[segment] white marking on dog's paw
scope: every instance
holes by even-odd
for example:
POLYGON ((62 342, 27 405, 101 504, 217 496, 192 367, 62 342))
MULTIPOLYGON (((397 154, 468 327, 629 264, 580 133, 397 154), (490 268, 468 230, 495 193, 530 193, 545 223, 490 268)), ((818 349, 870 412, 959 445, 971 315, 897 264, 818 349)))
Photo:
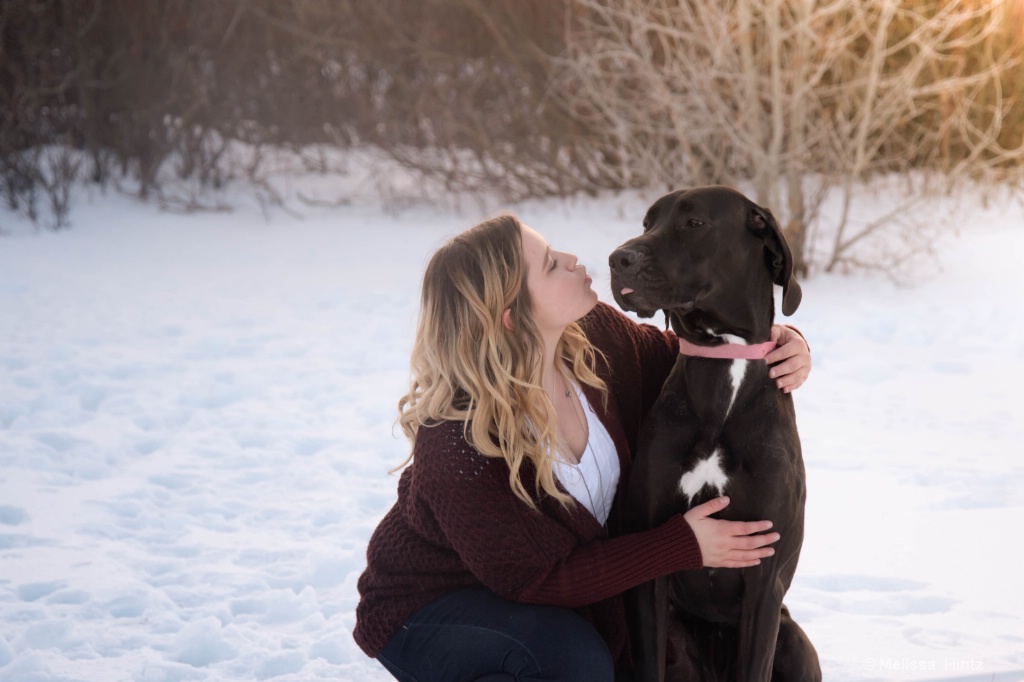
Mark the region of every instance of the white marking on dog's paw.
POLYGON ((697 463, 692 470, 686 473, 680 478, 679 490, 688 496, 688 502, 692 504, 693 498, 706 486, 711 486, 717 489, 718 495, 722 495, 728 482, 728 477, 723 470, 721 464, 721 449, 716 449, 710 457, 697 463))

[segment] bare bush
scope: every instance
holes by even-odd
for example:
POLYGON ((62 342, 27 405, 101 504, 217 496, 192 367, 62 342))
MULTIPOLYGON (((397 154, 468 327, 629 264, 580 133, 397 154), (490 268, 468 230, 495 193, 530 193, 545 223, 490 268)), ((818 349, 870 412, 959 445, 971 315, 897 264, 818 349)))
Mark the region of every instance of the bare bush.
MULTIPOLYGON (((239 182, 250 187, 266 210, 290 210, 266 162, 275 148, 308 159, 305 149, 373 147, 421 177, 420 193, 483 192, 509 200, 605 189, 725 183, 747 188, 780 216, 803 268, 812 260, 827 270, 862 261, 861 246, 899 223, 891 217, 859 215, 852 200, 853 187, 915 172, 907 197, 948 190, 958 178, 971 177, 983 185, 1016 178, 1021 171, 1024 104, 1016 95, 1024 85, 1024 7, 1008 0, 938 0, 915 4, 886 0, 449 0, 176 0, 5 0, 0 3, 0 197, 34 220, 51 211, 66 212, 72 196, 64 184, 83 178, 157 201, 170 210, 226 210, 223 193, 239 182), (823 224, 821 203, 836 190, 846 198, 829 213, 838 223, 823 224), (69 149, 66 161, 48 161, 43 149, 69 149), (251 151, 241 156, 229 152, 237 142, 251 151)), ((346 196, 309 198, 306 203, 337 204, 346 196)), ((343 172, 336 164, 326 163, 320 172, 343 172)), ((389 193, 395 205, 410 199, 389 193)), ((62 217, 42 224, 66 225, 62 217)))
POLYGON ((580 166, 573 163, 572 145, 580 126, 559 106, 545 104, 549 70, 544 53, 561 49, 563 7, 543 0, 251 0, 152 2, 130 0, 5 0, 0 6, 0 111, 4 117, 0 141, 4 197, 36 214, 41 169, 34 148, 60 144, 87 153, 86 177, 96 183, 108 183, 181 211, 222 205, 207 195, 241 179, 254 185, 269 206, 276 201, 260 174, 260 154, 253 155, 253 165, 237 168, 223 152, 225 141, 289 148, 320 144, 376 146, 412 169, 455 190, 486 190, 512 198, 573 192, 582 186, 580 166), (185 186, 163 187, 174 176, 185 186))
POLYGON ((589 185, 586 168, 574 155, 574 144, 588 135, 560 102, 548 96, 551 66, 547 55, 562 50, 564 6, 547 0, 387 0, 375 2, 325 3, 291 0, 294 10, 272 17, 265 11, 264 16, 292 35, 305 36, 305 52, 333 55, 333 67, 347 82, 340 85, 357 116, 332 122, 332 128, 383 150, 409 170, 423 174, 450 191, 484 191, 511 199, 569 193, 589 185), (331 35, 323 35, 321 27, 327 25, 342 27, 331 35))
POLYGON ((1019 53, 1001 49, 1008 2, 899 4, 890 0, 806 0, 790 3, 750 0, 711 3, 664 0, 574 0, 577 16, 559 81, 568 105, 592 130, 604 131, 603 142, 618 162, 607 167, 617 184, 634 186, 722 183, 752 187, 758 201, 779 212, 803 271, 808 267, 808 230, 817 224, 818 208, 827 191, 838 187, 844 197, 823 268, 830 271, 849 261, 855 245, 894 221, 882 219, 851 230, 850 212, 854 186, 918 168, 941 171, 947 179, 1018 171, 1024 148, 1018 139, 1010 150, 1003 146, 1004 123, 1014 101, 1000 93, 1003 80, 1019 63, 1019 53))
POLYGON ((78 161, 70 149, 84 113, 73 105, 74 87, 79 71, 67 52, 52 47, 73 40, 78 34, 68 24, 89 23, 88 12, 77 17, 75 8, 61 8, 49 2, 6 2, 0 8, 0 162, 0 184, 8 207, 34 221, 41 220, 54 230, 66 226, 71 188, 77 177, 78 161))

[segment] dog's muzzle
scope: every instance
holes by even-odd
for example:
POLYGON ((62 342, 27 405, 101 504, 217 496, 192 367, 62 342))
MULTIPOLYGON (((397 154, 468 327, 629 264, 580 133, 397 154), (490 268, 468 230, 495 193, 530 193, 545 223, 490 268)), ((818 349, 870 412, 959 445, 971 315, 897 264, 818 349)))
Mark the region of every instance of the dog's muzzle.
POLYGON ((644 249, 627 244, 613 251, 609 258, 609 264, 611 275, 611 285, 613 296, 621 308, 634 311, 642 317, 652 317, 659 307, 645 300, 645 296, 647 288, 645 275, 651 266, 649 255, 644 249))

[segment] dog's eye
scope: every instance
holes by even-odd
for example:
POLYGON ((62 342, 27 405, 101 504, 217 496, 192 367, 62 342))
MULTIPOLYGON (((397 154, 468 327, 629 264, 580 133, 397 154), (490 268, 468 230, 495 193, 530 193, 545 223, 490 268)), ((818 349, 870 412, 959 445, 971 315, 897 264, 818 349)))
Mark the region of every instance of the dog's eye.
POLYGON ((688 225, 691 227, 699 227, 705 224, 704 223, 704 222, 700 220, 693 218, 692 218, 688 221, 688 225))
POLYGON ((649 224, 647 220, 644 220, 642 224, 643 230, 645 232, 649 230, 649 224))

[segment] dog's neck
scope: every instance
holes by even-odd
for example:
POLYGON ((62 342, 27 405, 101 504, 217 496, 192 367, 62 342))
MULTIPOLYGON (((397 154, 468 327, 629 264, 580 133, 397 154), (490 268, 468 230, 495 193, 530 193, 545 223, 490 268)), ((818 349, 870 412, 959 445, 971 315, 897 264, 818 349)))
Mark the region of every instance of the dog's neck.
POLYGON ((729 323, 696 309, 683 314, 677 311, 667 310, 665 312, 672 329, 680 339, 699 347, 715 347, 727 344, 750 346, 759 346, 769 341, 774 311, 763 320, 751 321, 747 324, 729 323))
POLYGON ((739 360, 759 360, 764 358, 777 347, 777 342, 769 341, 758 344, 748 344, 740 342, 726 335, 726 343, 710 346, 698 345, 690 342, 683 338, 678 338, 680 354, 695 357, 700 357, 714 359, 739 360))
POLYGON ((771 349, 765 344, 774 345, 769 341, 771 322, 753 325, 747 330, 734 325, 727 326, 699 310, 692 310, 684 314, 666 311, 670 322, 680 341, 693 346, 686 352, 688 347, 681 343, 677 369, 683 372, 686 378, 682 383, 687 388, 689 403, 698 419, 713 432, 718 433, 732 412, 751 361, 762 360, 771 349), (735 354, 736 348, 756 350, 760 357, 745 357, 744 353, 735 354), (724 354, 717 359, 706 360, 720 353, 724 354))

